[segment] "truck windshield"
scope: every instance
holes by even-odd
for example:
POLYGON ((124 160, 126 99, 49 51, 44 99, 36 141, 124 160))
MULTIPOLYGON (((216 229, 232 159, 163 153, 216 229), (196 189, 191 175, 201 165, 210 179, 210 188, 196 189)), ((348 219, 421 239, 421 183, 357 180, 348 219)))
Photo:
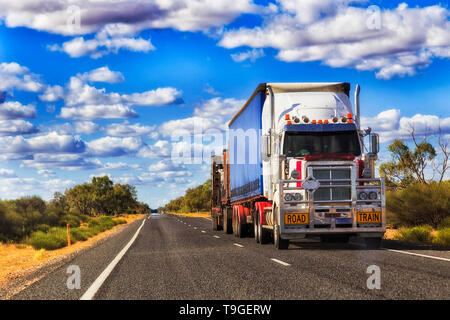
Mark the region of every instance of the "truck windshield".
POLYGON ((352 154, 355 156, 359 156, 361 152, 357 134, 357 131, 321 132, 291 132, 287 131, 285 134, 283 150, 285 155, 289 157, 302 157, 309 154, 330 153, 352 154))

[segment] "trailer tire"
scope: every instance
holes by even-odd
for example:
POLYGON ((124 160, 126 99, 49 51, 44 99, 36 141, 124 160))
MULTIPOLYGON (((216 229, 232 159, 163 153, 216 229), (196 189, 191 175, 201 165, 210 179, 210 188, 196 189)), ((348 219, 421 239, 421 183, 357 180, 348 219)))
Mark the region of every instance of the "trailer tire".
POLYGON ((218 229, 218 219, 217 217, 213 217, 211 218, 212 222, 212 227, 213 231, 217 231, 218 229))
POLYGON ((284 250, 288 249, 289 245, 289 240, 287 239, 283 239, 280 237, 279 226, 274 226, 274 230, 273 228, 274 234, 274 243, 275 247, 279 250, 284 250))
POLYGON ((223 229, 226 234, 232 234, 233 232, 232 222, 232 218, 229 218, 229 212, 228 208, 224 210, 223 225, 223 229))
POLYGON ((253 222, 254 230, 254 235, 256 243, 260 243, 260 235, 259 230, 260 232, 259 225, 259 221, 258 216, 257 214, 254 218, 254 224, 253 222))
POLYGON ((266 244, 270 242, 270 232, 269 230, 265 228, 259 223, 258 227, 259 231, 258 231, 260 238, 260 240, 259 238, 261 244, 266 244))
POLYGON ((223 230, 223 224, 224 223, 220 224, 220 217, 217 217, 217 230, 219 231, 223 230))
POLYGON ((366 248, 369 249, 379 249, 381 246, 382 238, 380 237, 376 238, 365 238, 366 248))

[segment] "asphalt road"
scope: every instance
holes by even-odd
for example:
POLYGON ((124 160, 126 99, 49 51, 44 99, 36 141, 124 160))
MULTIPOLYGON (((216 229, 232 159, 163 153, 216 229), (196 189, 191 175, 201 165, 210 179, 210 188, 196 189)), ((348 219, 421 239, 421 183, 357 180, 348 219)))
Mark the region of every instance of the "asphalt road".
POLYGON ((304 241, 292 244, 287 251, 277 251, 272 244, 262 245, 256 244, 253 238, 237 238, 222 231, 212 231, 211 222, 204 218, 195 218, 153 215, 145 220, 136 221, 112 239, 79 255, 73 260, 16 295, 13 299, 79 299, 130 241, 142 225, 135 240, 95 292, 94 299, 312 299, 450 299, 450 251, 437 251, 405 250, 398 252, 386 250, 368 250, 360 243, 338 244, 326 244, 315 241, 304 241), (69 276, 66 269, 71 265, 79 266, 81 273, 81 289, 68 289, 66 283, 69 276), (368 276, 367 268, 372 265, 379 266, 381 274, 381 289, 367 289, 368 276), (431 257, 444 258, 440 260, 431 257))

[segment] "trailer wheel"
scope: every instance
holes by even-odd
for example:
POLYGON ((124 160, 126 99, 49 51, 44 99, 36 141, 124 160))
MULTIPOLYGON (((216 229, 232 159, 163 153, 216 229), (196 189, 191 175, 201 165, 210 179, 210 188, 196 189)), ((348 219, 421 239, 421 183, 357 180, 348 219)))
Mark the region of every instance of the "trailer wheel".
POLYGON ((213 217, 211 218, 212 222, 212 227, 213 231, 217 231, 218 229, 218 219, 217 217, 213 217))
POLYGON ((260 238, 259 219, 257 214, 254 219, 254 224, 253 222, 254 230, 254 235, 256 243, 260 243, 260 238))
POLYGON ((383 238, 365 238, 366 248, 369 249, 379 249, 381 245, 382 239, 383 238))
POLYGON ((270 232, 269 230, 265 228, 259 223, 258 226, 259 231, 258 231, 260 239, 259 240, 261 244, 266 244, 270 242, 270 232))
POLYGON ((224 210, 223 225, 223 229, 226 234, 232 234, 233 232, 232 222, 232 218, 229 218, 229 212, 228 208, 224 210))
POLYGON ((280 237, 279 226, 274 226, 274 243, 275 247, 279 250, 284 250, 288 249, 289 245, 289 240, 287 239, 283 239, 280 237))
POLYGON ((219 231, 223 230, 223 224, 224 223, 220 224, 220 217, 217 217, 217 230, 219 231))

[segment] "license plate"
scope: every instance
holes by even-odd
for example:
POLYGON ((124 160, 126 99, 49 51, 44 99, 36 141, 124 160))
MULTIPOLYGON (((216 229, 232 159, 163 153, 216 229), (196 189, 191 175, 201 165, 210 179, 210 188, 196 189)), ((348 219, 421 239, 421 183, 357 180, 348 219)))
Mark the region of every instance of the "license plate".
POLYGON ((362 212, 357 214, 357 222, 360 223, 381 223, 381 213, 379 212, 362 212))
POLYGON ((309 222, 309 217, 308 213, 285 213, 285 223, 286 225, 299 224, 308 224, 309 222))

